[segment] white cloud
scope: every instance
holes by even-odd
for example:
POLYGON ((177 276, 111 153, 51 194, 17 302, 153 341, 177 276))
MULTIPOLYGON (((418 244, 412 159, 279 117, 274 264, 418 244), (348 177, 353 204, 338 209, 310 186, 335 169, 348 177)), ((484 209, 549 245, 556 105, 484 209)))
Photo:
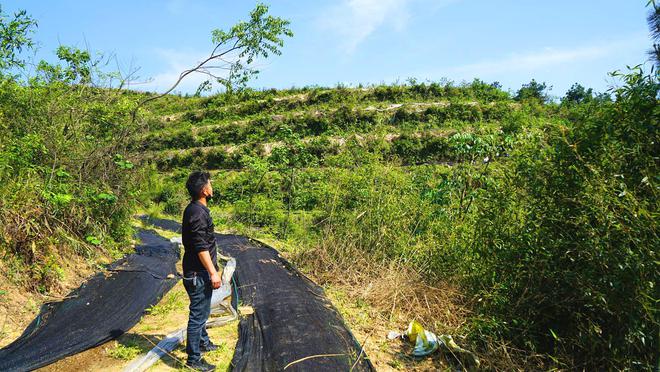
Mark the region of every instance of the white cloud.
POLYGON ((397 31, 403 31, 412 17, 411 6, 415 3, 421 3, 425 12, 435 12, 441 8, 462 0, 342 0, 328 11, 323 12, 323 16, 318 20, 321 27, 334 33, 341 38, 340 47, 349 54, 355 51, 357 47, 376 31, 384 27, 389 27, 397 31))
POLYGON ((641 42, 645 42, 645 38, 635 37, 630 39, 590 46, 560 49, 550 47, 534 51, 522 53, 512 53, 497 59, 483 61, 454 67, 452 67, 443 71, 450 76, 456 75, 461 76, 477 76, 482 77, 514 72, 534 72, 546 68, 585 62, 600 59, 620 52, 628 48, 635 47, 641 42))
MULTIPOLYGON (((406 26, 411 17, 410 10, 411 3, 421 0, 343 0, 328 11, 318 20, 322 27, 335 33, 342 39, 340 45, 347 53, 351 53, 374 32, 382 27, 389 27, 401 32, 406 26)), ((433 10, 457 0, 435 0, 430 8, 433 10)))

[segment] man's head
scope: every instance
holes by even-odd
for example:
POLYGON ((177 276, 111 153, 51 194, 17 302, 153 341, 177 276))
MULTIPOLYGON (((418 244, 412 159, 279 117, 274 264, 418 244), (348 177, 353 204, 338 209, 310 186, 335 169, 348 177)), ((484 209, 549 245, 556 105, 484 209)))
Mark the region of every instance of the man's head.
POLYGON ((196 171, 191 173, 186 183, 186 187, 190 196, 192 200, 198 200, 203 198, 210 199, 213 195, 213 189, 211 185, 210 179, 210 175, 208 172, 196 171))

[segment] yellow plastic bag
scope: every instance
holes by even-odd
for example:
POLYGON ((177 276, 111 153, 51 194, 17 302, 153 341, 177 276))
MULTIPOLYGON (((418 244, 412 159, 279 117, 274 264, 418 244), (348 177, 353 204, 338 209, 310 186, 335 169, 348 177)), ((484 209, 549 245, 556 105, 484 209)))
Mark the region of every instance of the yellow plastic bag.
POLYGON ((415 346, 412 352, 414 356, 424 356, 430 354, 438 349, 438 340, 435 334, 424 329, 422 325, 416 321, 412 321, 409 326, 405 334, 410 342, 414 342, 415 346))
POLYGON ((413 356, 426 356, 440 349, 444 352, 453 355, 468 370, 474 370, 479 368, 480 362, 475 354, 467 350, 462 348, 454 341, 452 336, 448 335, 443 335, 437 336, 433 333, 424 329, 422 325, 416 321, 412 321, 409 325, 406 331, 402 334, 393 331, 388 334, 388 339, 407 338, 409 342, 414 343, 414 348, 412 352, 413 356))

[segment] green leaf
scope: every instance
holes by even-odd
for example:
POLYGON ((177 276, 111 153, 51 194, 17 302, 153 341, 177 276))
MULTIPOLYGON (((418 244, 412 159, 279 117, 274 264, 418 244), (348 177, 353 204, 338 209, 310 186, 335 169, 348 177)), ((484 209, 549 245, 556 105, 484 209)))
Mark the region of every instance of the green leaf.
POLYGON ((101 240, 97 237, 95 236, 89 235, 86 237, 86 241, 91 244, 97 246, 101 244, 101 240))
POLYGON ((118 154, 116 154, 113 159, 114 163, 121 169, 132 169, 134 168, 134 164, 130 161, 125 159, 122 155, 118 154))
POLYGON ((556 341, 559 341, 560 339, 555 332, 551 329, 549 329, 550 332, 553 337, 556 341))
POLYGON ((62 169, 59 169, 56 173, 57 176, 61 178, 71 178, 71 175, 69 173, 62 169))
POLYGON ((100 201, 104 201, 109 203, 113 203, 117 201, 117 197, 114 195, 107 193, 101 193, 96 196, 96 199, 100 201))

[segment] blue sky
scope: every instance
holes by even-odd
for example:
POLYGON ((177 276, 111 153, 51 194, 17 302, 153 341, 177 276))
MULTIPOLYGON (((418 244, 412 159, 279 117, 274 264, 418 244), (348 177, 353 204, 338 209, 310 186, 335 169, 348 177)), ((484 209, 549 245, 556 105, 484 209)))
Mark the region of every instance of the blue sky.
MULTIPOLYGON (((289 19, 295 36, 287 41, 282 55, 259 63, 263 73, 250 85, 256 88, 282 88, 311 85, 333 86, 339 83, 350 85, 402 81, 410 77, 435 81, 445 78, 458 82, 477 77, 488 82, 499 81, 506 89, 516 89, 533 78, 553 86, 552 95, 561 96, 575 81, 603 92, 612 82, 607 72, 646 61, 646 51, 651 45, 645 20, 645 0, 333 0, 275 0, 263 2, 270 5, 272 14, 289 19)), ((163 90, 174 82, 179 73, 199 60, 212 49, 210 33, 213 28, 227 28, 247 16, 256 1, 154 0, 74 1, 12 0, 1 3, 5 13, 25 8, 40 23, 34 38, 41 44, 36 58, 50 58, 59 44, 70 45, 116 54, 122 69, 138 65, 142 84, 132 87, 147 90, 163 90)), ((178 90, 193 93, 204 76, 196 76, 183 83, 178 90)))

